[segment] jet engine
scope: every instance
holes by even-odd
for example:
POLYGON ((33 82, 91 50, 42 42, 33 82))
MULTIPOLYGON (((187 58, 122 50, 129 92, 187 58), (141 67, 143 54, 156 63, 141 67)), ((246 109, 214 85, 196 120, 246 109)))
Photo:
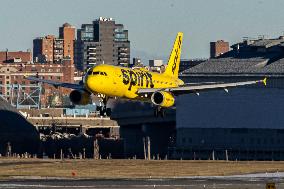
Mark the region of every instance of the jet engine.
POLYGON ((78 90, 74 90, 70 93, 69 97, 72 103, 74 103, 76 105, 86 105, 90 103, 91 102, 91 98, 90 93, 89 93, 85 91, 78 90))
POLYGON ((158 106, 167 108, 173 106, 175 102, 175 98, 174 97, 170 92, 159 91, 154 93, 153 93, 151 97, 151 100, 153 104, 158 106))

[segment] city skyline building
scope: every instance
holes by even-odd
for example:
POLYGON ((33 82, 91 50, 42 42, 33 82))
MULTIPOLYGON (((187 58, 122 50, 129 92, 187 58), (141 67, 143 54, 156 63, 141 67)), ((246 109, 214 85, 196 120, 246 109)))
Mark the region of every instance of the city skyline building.
POLYGON ((31 63, 32 61, 32 54, 30 50, 25 51, 9 51, 7 48, 6 51, 0 51, 0 64, 5 63, 15 63, 19 62, 24 63, 31 63))
POLYGON ((92 22, 92 24, 82 24, 81 28, 77 30, 77 39, 75 43, 75 52, 74 56, 76 67, 80 70, 84 70, 90 67, 101 64, 106 64, 126 66, 128 67, 130 63, 130 42, 128 39, 128 30, 125 30, 123 24, 116 24, 114 19, 110 18, 106 18, 100 17, 100 18, 92 22))
POLYGON ((229 42, 225 42, 224 40, 219 40, 215 42, 210 42, 210 58, 215 58, 229 51, 229 42))
POLYGON ((44 37, 39 37, 33 40, 33 59, 35 62, 46 63, 58 63, 62 62, 64 58, 70 59, 73 64, 74 60, 74 49, 75 31, 75 27, 72 26, 68 23, 66 23, 59 27, 59 38, 54 35, 48 35, 44 37))
POLYGON ((59 39, 62 39, 63 41, 63 57, 66 58, 70 58, 73 63, 74 57, 74 48, 75 34, 76 30, 74 26, 73 26, 68 23, 64 23, 62 27, 59 27, 59 39))
MULTIPOLYGON (((28 63, 24 62, 6 63, 0 63, 0 86, 0 96, 2 95, 9 96, 11 91, 11 85, 15 86, 20 85, 24 86, 22 88, 23 92, 29 93, 30 92, 28 87, 25 88, 25 86, 38 84, 36 82, 30 81, 25 79, 26 76, 36 76, 42 79, 53 80, 53 81, 70 83, 74 83, 74 65, 70 59, 64 59, 61 64, 47 63, 41 64, 43 63, 28 63)), ((47 107, 50 100, 54 95, 62 96, 66 96, 70 94, 70 89, 60 88, 56 88, 53 86, 45 84, 42 84, 41 99, 41 103, 42 107, 47 107)))

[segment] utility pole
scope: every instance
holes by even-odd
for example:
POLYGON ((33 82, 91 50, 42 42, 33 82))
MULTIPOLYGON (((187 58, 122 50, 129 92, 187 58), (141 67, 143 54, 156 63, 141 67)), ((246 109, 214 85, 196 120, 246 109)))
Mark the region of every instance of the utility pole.
POLYGON ((61 148, 60 153, 60 157, 62 161, 63 159, 63 150, 61 148))
POLYGON ((6 155, 7 157, 11 157, 12 155, 12 147, 10 142, 8 142, 7 145, 7 150, 6 155))
POLYGON ((226 148, 225 152, 226 156, 226 161, 230 160, 229 159, 228 156, 228 152, 226 148))
POLYGON ((94 141, 94 153, 93 158, 95 159, 99 159, 100 158, 99 149, 98 141, 96 138, 94 141))
POLYGON ((83 147, 83 159, 87 158, 86 157, 85 147, 84 149, 83 147))
POLYGON ((151 160, 151 150, 150 147, 151 149, 150 144, 150 137, 147 137, 148 151, 148 160, 151 160))
POLYGON ((147 155, 146 152, 147 154, 146 149, 146 144, 145 137, 143 137, 143 143, 144 157, 145 161, 147 159, 147 155))

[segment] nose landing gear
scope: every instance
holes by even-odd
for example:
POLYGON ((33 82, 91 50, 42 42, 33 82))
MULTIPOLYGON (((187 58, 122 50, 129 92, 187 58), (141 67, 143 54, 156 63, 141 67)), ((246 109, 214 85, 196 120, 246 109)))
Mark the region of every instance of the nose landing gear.
POLYGON ((107 108, 107 102, 109 98, 107 96, 103 96, 102 99, 102 106, 98 106, 97 109, 98 112, 99 110, 100 116, 104 116, 106 115, 107 117, 111 116, 111 108, 107 108))

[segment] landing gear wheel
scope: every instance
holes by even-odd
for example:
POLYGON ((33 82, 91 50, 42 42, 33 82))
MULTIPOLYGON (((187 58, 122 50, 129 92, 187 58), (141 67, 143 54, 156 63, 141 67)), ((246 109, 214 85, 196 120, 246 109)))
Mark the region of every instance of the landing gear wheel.
POLYGON ((159 116, 159 110, 160 109, 156 108, 154 110, 154 116, 157 117, 159 116))
POLYGON ((100 110, 100 116, 104 116, 105 114, 105 112, 103 108, 100 110))
POLYGON ((110 98, 104 95, 100 96, 102 95, 98 96, 102 98, 102 106, 97 106, 97 111, 99 111, 100 116, 106 116, 104 115, 109 116, 111 115, 111 109, 106 107, 108 99, 110 98))
POLYGON ((103 107, 99 106, 96 106, 96 111, 101 111, 101 108, 103 107))
POLYGON ((165 117, 165 109, 161 108, 160 110, 160 114, 162 118, 165 117))
POLYGON ((110 117, 111 115, 111 108, 106 108, 106 116, 110 117))

